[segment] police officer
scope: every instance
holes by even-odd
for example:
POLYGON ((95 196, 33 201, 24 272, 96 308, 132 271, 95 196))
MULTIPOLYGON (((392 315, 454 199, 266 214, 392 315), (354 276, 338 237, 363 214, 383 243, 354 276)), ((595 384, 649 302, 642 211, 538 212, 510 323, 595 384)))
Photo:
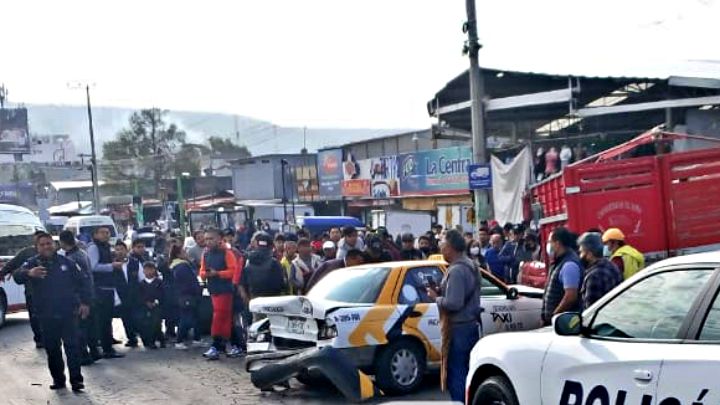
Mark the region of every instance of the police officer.
POLYGON ((38 254, 30 259, 13 275, 17 284, 29 284, 33 290, 34 308, 37 312, 43 332, 44 344, 48 359, 49 370, 53 379, 52 390, 62 389, 66 387, 65 367, 61 345, 64 347, 70 377, 70 381, 73 391, 79 391, 84 389, 83 377, 81 373, 81 360, 78 343, 78 317, 83 319, 89 316, 91 295, 89 276, 83 274, 76 263, 56 253, 53 239, 48 233, 35 237, 35 244, 38 254))
MULTIPOLYGON (((37 255, 37 252, 35 248, 35 239, 40 235, 45 234, 45 231, 39 230, 34 233, 32 245, 26 247, 20 251, 9 261, 5 265, 0 271, 0 281, 2 281, 6 276, 11 275, 23 265, 29 259, 37 255)), ((43 345, 42 332, 38 317, 34 310, 32 292, 30 286, 25 286, 24 290, 27 308, 31 326, 33 332, 35 344, 37 349, 43 349, 43 345)))

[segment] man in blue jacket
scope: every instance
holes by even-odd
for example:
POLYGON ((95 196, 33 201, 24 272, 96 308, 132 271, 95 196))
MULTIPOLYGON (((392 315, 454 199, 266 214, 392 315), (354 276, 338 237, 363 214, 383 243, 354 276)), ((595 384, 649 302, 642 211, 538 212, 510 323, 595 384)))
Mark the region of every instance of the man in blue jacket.
POLYGON ((78 343, 78 318, 85 319, 89 314, 91 297, 90 278, 82 272, 76 263, 56 253, 53 239, 48 233, 36 237, 35 244, 38 254, 27 261, 19 271, 14 274, 15 281, 19 284, 27 284, 32 287, 34 300, 33 304, 40 320, 48 363, 53 382, 50 388, 54 390, 66 388, 65 368, 61 344, 64 348, 73 391, 84 390, 84 383, 81 371, 81 360, 78 343))

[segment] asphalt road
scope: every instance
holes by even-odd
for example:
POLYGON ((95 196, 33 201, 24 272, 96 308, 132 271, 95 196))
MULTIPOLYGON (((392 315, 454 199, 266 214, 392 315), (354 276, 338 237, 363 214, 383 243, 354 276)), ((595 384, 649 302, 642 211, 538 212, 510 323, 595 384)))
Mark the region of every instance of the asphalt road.
MULTIPOLYGON (((76 394, 70 391, 54 392, 47 387, 51 384, 44 351, 35 349, 28 320, 26 314, 17 314, 8 317, 7 325, 0 330, 0 396, 3 404, 11 405, 28 404, 187 404, 305 404, 309 403, 328 404, 347 404, 346 400, 335 389, 311 390, 293 380, 291 389, 272 393, 262 393, 251 384, 249 374, 244 371, 244 360, 224 358, 215 362, 209 362, 201 357, 204 348, 194 348, 187 351, 179 351, 172 348, 150 351, 142 349, 126 349, 121 345, 116 347, 128 356, 122 359, 102 360, 83 370, 87 388, 86 393, 76 394)), ((370 403, 383 403, 391 401, 411 401, 415 403, 446 401, 448 397, 439 391, 436 374, 426 377, 425 387, 417 394, 400 398, 382 398, 370 403)), ((125 337, 116 320, 115 333, 116 338, 125 337)))

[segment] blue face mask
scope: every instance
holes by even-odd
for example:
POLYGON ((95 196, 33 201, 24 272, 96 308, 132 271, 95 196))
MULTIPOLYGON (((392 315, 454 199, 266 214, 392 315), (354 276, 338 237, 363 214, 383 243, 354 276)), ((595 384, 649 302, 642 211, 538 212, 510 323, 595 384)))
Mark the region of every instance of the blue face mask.
POLYGON ((607 258, 609 258, 611 255, 612 254, 608 246, 606 245, 604 245, 603 252, 603 256, 607 258))

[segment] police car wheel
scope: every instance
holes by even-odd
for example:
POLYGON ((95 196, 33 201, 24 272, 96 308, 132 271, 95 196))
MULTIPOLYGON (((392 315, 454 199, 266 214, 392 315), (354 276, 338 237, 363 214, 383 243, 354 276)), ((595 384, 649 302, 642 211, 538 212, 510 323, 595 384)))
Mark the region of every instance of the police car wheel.
POLYGON ((483 381, 476 390, 472 403, 474 405, 518 405, 518 401, 512 385, 508 379, 502 376, 492 376, 483 381))
POLYGON ((376 362, 376 383, 383 392, 400 395, 409 393, 415 391, 421 384, 425 373, 426 365, 426 360, 423 348, 417 343, 407 340, 402 340, 392 343, 386 347, 379 356, 376 362))

